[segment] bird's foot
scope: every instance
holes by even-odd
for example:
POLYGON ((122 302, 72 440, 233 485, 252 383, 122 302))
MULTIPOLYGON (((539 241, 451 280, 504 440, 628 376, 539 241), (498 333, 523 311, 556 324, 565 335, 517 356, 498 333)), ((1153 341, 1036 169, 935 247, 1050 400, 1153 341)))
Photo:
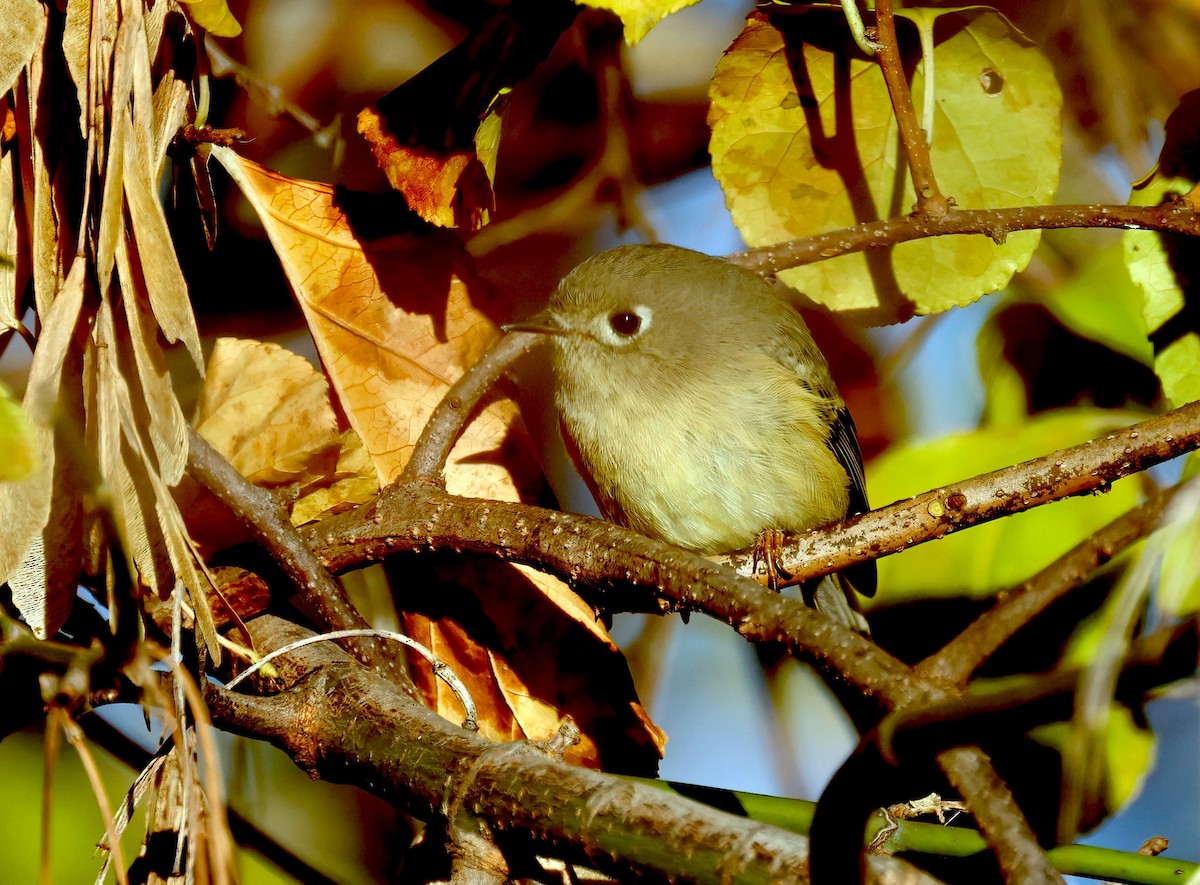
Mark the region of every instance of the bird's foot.
POLYGON ((760 563, 762 563, 768 586, 777 591, 792 577, 790 572, 782 567, 782 553, 784 541, 784 533, 776 529, 767 529, 760 533, 753 547, 752 569, 754 573, 758 573, 760 563))

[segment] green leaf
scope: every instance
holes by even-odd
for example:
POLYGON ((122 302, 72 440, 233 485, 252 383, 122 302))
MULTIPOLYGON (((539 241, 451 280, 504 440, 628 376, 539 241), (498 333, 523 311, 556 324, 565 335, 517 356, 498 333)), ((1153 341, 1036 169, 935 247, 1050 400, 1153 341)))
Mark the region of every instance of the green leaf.
POLYGON ((1194 482, 1187 488, 1180 491, 1168 510, 1164 525, 1156 539, 1163 553, 1155 601, 1158 608, 1170 618, 1190 617, 1200 611, 1200 489, 1194 482))
MULTIPOLYGON (((1136 483, 1117 483, 1105 494, 1067 499, 970 529, 879 561, 880 600, 888 604, 914 598, 963 595, 985 596, 1023 581, 1139 501, 1136 483)), ((1019 425, 983 429, 952 435, 930 443, 895 445, 868 466, 868 488, 873 502, 901 500, 914 494, 1069 447, 1132 422, 1129 413, 1091 409, 1072 409, 1041 414, 1019 425)))
MULTIPOLYGON (((1108 810, 1117 811, 1137 796, 1155 759, 1155 739, 1153 733, 1137 724, 1128 708, 1117 704, 1111 704, 1103 737, 1103 778, 1105 805, 1108 810)), ((1071 725, 1067 723, 1055 723, 1032 730, 1031 737, 1062 752, 1071 744, 1069 740, 1071 725)))
POLYGON ((0 460, 0 481, 11 481, 29 477, 36 471, 40 463, 34 432, 26 415, 19 403, 15 401, 7 387, 0 382, 0 451, 5 454, 0 460))
POLYGON ((1124 249, 1115 245, 1092 252, 1076 274, 1063 284, 1039 293, 1037 301, 1051 311, 1060 323, 1078 335, 1100 344, 1151 367, 1154 362, 1153 350, 1147 334, 1141 290, 1135 285, 1128 272, 1124 249))
MULTIPOLYGON (((755 13, 719 63, 710 89, 713 168, 738 228, 752 246, 776 243, 910 212, 915 196, 899 144, 891 103, 878 64, 862 56, 851 41, 840 10, 791 8, 774 14, 755 13)), ((917 65, 910 84, 917 115, 931 131, 931 157, 942 191, 964 209, 1047 203, 1057 187, 1061 150, 1061 93, 1047 59, 1014 27, 996 11, 971 7, 933 17, 913 14, 934 51, 917 65), (933 68, 932 102, 926 102, 925 76, 933 68)), ((784 272, 781 278, 832 309, 860 312, 869 321, 887 322, 967 304, 1003 286, 1026 265, 1039 239, 1038 231, 1011 234, 1002 245, 982 235, 933 238, 831 259, 784 272)), ((918 26, 901 18, 901 44, 907 59, 919 55, 918 26)))
MULTIPOLYGON (((1164 393, 1173 405, 1177 406, 1200 399, 1200 340, 1194 306, 1189 309, 1187 293, 1200 282, 1177 272, 1188 265, 1172 261, 1172 252, 1183 256, 1195 249, 1194 240, 1190 237, 1163 235, 1153 231, 1129 230, 1124 235, 1124 254, 1130 276, 1142 292, 1145 323, 1155 343, 1154 368, 1162 383, 1164 393)), ((1132 191, 1130 201, 1131 205, 1157 206, 1171 195, 1187 193, 1194 185, 1186 179, 1165 177, 1156 173, 1132 191)), ((1197 293, 1191 291, 1193 302, 1197 293)))

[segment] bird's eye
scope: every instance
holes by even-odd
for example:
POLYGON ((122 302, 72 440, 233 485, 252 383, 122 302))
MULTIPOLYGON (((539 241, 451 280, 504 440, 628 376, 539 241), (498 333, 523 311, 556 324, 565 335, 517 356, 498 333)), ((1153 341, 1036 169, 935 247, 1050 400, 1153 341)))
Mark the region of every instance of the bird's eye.
POLYGON ((619 335, 629 337, 637 334, 641 327, 642 319, 637 312, 627 310, 618 310, 609 315, 608 321, 611 328, 619 335))

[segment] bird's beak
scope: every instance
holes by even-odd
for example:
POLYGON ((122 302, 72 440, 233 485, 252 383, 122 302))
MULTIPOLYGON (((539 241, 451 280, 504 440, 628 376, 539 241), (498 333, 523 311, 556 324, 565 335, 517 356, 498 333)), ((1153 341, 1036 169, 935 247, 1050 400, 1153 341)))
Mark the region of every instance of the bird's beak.
POLYGON ((563 325, 562 321, 555 313, 545 310, 525 320, 501 326, 504 332, 527 332, 554 335, 568 335, 572 331, 563 325))

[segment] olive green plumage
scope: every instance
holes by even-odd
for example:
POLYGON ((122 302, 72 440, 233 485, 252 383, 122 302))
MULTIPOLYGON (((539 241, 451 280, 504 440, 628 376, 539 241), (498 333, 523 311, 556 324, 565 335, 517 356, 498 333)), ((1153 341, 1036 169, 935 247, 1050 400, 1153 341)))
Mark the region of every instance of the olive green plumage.
MULTIPOLYGON (((606 516, 639 532, 691 550, 711 554, 751 547, 765 529, 803 531, 866 509, 861 460, 852 422, 803 320, 772 284, 722 259, 665 244, 616 247, 583 263, 563 278, 543 314, 513 327, 553 335, 555 396, 566 441, 606 516)), ((856 580, 863 591, 873 591, 874 568, 856 580)))

